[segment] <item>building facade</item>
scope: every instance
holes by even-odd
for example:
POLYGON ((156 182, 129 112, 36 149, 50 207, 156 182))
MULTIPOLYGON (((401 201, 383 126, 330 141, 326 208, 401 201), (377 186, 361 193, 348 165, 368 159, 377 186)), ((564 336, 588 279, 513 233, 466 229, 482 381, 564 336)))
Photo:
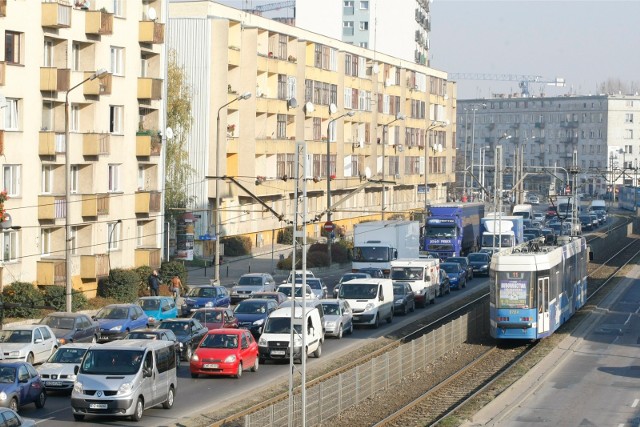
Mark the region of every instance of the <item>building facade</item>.
POLYGON ((93 297, 99 279, 107 276, 110 268, 128 268, 141 265, 160 266, 162 236, 162 146, 159 134, 163 122, 164 36, 164 3, 160 0, 127 1, 123 0, 59 1, 34 2, 0 0, 0 28, 4 41, 0 49, 0 92, 2 99, 0 118, 0 140, 3 187, 8 197, 3 207, 12 219, 2 224, 2 286, 17 281, 32 282, 41 286, 66 284, 69 279, 75 291, 93 297), (66 269, 68 255, 70 270, 66 269))
MULTIPOLYGON (((307 189, 308 235, 320 238, 327 202, 327 178, 330 182, 331 206, 345 198, 332 215, 333 222, 347 231, 361 219, 380 219, 383 208, 386 218, 422 210, 428 201, 447 201, 447 184, 454 182, 455 140, 455 84, 446 82, 446 73, 254 15, 210 1, 171 3, 167 45, 175 52, 193 90, 193 123, 188 148, 195 176, 188 190, 200 217, 196 225, 196 237, 217 232, 211 213, 220 199, 221 224, 220 235, 248 235, 256 246, 270 244, 278 230, 286 227, 293 218, 295 197, 294 189, 297 142, 306 142, 308 157, 300 162, 306 165, 307 189), (220 194, 216 197, 216 178, 226 175, 238 181, 217 180, 220 194), (443 127, 432 125, 436 121, 449 123, 443 127), (221 161, 216 165, 216 153, 219 149, 221 161), (368 182, 385 180, 385 192, 380 182, 368 182), (424 183, 429 190, 425 200, 424 183)), ((196 254, 208 256, 213 245, 196 240, 196 254)))

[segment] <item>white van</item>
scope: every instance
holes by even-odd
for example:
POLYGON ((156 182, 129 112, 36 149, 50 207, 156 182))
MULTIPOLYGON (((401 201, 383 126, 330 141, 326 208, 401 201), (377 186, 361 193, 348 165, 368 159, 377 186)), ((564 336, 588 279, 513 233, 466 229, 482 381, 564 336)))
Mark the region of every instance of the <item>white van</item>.
POLYGON ((392 323, 394 311, 393 286, 391 279, 377 278, 371 278, 369 279, 356 279, 343 283, 338 294, 338 298, 347 301, 352 309, 353 317, 353 324, 360 324, 371 325, 377 329, 381 319, 385 319, 388 323, 392 323))
POLYGON ((140 420, 145 409, 161 404, 166 409, 172 408, 177 388, 176 361, 176 352, 172 341, 136 339, 132 340, 119 340, 89 347, 80 364, 74 369, 77 376, 71 396, 71 403, 74 419, 81 422, 86 416, 127 416, 136 421, 140 420))
POLYGON ((419 258, 417 259, 399 259, 391 261, 391 268, 390 277, 393 282, 401 282, 408 283, 413 291, 416 304, 422 307, 426 307, 427 303, 434 304, 439 286, 439 259, 435 258, 419 258))
POLYGON ((303 307, 297 305, 294 309, 294 336, 293 351, 292 353, 290 340, 291 336, 291 323, 292 307, 279 308, 271 313, 265 323, 258 343, 260 363, 264 363, 267 360, 289 359, 292 355, 295 361, 301 361, 303 356, 312 355, 318 359, 321 355, 324 338, 324 326, 318 308, 307 306, 305 316, 302 320, 303 307), (303 353, 303 343, 302 339, 303 327, 306 328, 306 352, 303 353))
POLYGON ((517 216, 515 215, 520 216, 524 219, 530 219, 530 221, 533 217, 533 206, 530 204, 518 204, 513 207, 513 210, 512 215, 517 216))
POLYGON ((590 206, 589 210, 592 211, 599 210, 604 211, 608 210, 606 208, 606 204, 604 200, 592 200, 590 206))

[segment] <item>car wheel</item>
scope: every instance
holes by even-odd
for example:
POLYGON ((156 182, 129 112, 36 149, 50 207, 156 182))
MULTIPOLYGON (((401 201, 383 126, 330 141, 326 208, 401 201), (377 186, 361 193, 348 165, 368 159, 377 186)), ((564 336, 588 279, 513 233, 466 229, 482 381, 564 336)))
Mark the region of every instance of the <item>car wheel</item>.
POLYGON ((136 422, 141 420, 143 415, 144 407, 143 401, 141 397, 139 397, 136 403, 134 412, 131 416, 131 419, 136 422))
POLYGON ((451 289, 450 284, 449 286, 447 286, 446 293, 448 296, 451 292, 451 289))
POLYGON ((352 322, 350 325, 349 332, 348 331, 349 335, 353 334, 354 327, 352 322))
POLYGON ((413 300, 411 305, 410 312, 414 312, 415 310, 415 300, 413 300))
POLYGON ((240 379, 242 377, 243 371, 242 361, 239 361, 237 369, 235 376, 236 379, 240 379))
POLYGON ((322 354, 322 347, 321 343, 318 343, 318 347, 316 349, 313 353, 313 356, 316 358, 320 358, 322 354))
POLYGON ((185 352, 185 356, 184 360, 186 361, 190 361, 191 357, 192 357, 193 351, 190 345, 187 345, 185 352))
POLYGON ((408 315, 409 309, 408 303, 405 303, 403 307, 403 312, 401 313, 405 316, 408 315))
POLYGON ((259 368, 259 363, 260 365, 259 359, 260 358, 256 357, 254 363, 254 364, 251 369, 252 372, 257 372, 259 368))
POLYGON ((34 357, 33 353, 29 353, 29 354, 26 359, 26 362, 32 365, 33 365, 34 361, 34 357))
POLYGON ((9 403, 8 407, 14 411, 17 412, 18 410, 18 403, 17 398, 14 397, 9 403))
POLYGON ((388 324, 392 323, 393 317, 393 310, 391 310, 391 312, 389 316, 387 317, 386 321, 388 324))
POLYGON ((34 402, 36 407, 39 408, 43 408, 45 404, 47 397, 46 392, 43 388, 43 390, 39 395, 36 401, 34 402))
POLYGON ((430 304, 432 304, 432 305, 436 303, 436 299, 435 292, 433 296, 430 300, 430 304))
POLYGON ((343 334, 343 327, 341 323, 338 327, 338 333, 337 338, 340 339, 342 338, 343 334))
POLYGON ((167 398, 162 404, 164 409, 170 409, 173 407, 174 401, 174 388, 170 387, 167 397, 167 398))
POLYGON ((378 314, 376 314, 374 320, 373 327, 374 329, 378 329, 379 327, 379 318, 378 314))
POLYGON ((78 414, 74 413, 73 416, 75 421, 83 421, 85 417, 83 414, 78 414))

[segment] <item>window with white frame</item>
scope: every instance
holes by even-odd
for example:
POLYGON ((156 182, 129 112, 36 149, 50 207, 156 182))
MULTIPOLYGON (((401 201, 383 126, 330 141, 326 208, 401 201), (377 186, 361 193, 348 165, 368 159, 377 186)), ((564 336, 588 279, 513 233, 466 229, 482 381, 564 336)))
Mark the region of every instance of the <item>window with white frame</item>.
POLYGON ((344 87, 344 108, 347 109, 352 109, 352 89, 348 87, 344 87))
POLYGON ((108 224, 108 233, 107 238, 108 246, 108 250, 116 250, 119 248, 120 232, 120 227, 121 223, 117 222, 113 222, 108 224))
POLYGON ((359 47, 366 48, 368 48, 368 42, 360 42, 359 45, 359 47))
POLYGON ((120 105, 110 105, 110 133, 117 134, 122 134, 124 126, 123 123, 123 116, 124 107, 120 105))
POLYGON ((78 132, 80 128, 80 106, 77 104, 72 104, 70 107, 70 111, 69 130, 73 132, 78 132))
POLYGON ((53 54, 54 55, 53 41, 49 39, 45 39, 44 41, 43 52, 43 67, 52 67, 54 62, 53 54))
POLYGON ((145 188, 145 178, 146 174, 144 166, 138 166, 137 182, 137 186, 138 190, 144 190, 145 188))
POLYGON ((79 180, 79 166, 77 165, 71 165, 70 168, 70 177, 69 175, 70 183, 70 193, 75 194, 79 193, 78 192, 79 180))
POLYGON ((124 48, 121 47, 111 46, 110 51, 110 63, 111 67, 110 71, 113 75, 118 76, 124 76, 124 48))
POLYGON ((633 113, 625 113, 625 123, 633 123, 633 113))
POLYGON ((5 31, 5 52, 4 61, 8 64, 21 64, 23 59, 22 50, 22 43, 23 33, 16 32, 12 31, 5 31))
POLYGON ((360 1, 359 4, 359 8, 362 10, 368 10, 369 8, 369 1, 360 1))
POLYGON ((41 230, 41 252, 40 250, 41 255, 46 256, 50 255, 51 253, 52 231, 53 230, 49 228, 45 228, 41 230))
POLYGON ((124 17, 124 10, 123 4, 124 0, 113 0, 113 10, 114 16, 119 17, 124 17))
POLYGON ((624 132, 624 139, 633 139, 633 130, 631 129, 625 129, 624 132))
POLYGON ((295 76, 288 76, 287 79, 287 99, 291 99, 296 97, 297 85, 295 76))
POLYGON ((75 71, 81 71, 80 68, 80 52, 81 48, 80 43, 75 42, 73 43, 72 44, 72 56, 71 54, 72 70, 75 71))
POLYGON ((141 246, 143 246, 144 240, 144 224, 143 222, 139 222, 137 223, 136 232, 136 245, 140 247, 141 246))
POLYGON ((18 235, 18 231, 14 230, 10 230, 1 232, 2 240, 2 262, 14 262, 18 260, 19 252, 18 241, 19 243, 18 235))
POLYGON ((362 21, 360 22, 359 23, 359 29, 365 31, 369 29, 369 22, 367 21, 362 21))
POLYGON ((19 130, 19 118, 20 120, 19 111, 19 99, 6 98, 6 106, 4 109, 5 112, 4 117, 4 129, 9 131, 14 130, 19 130))
POLYGON ((42 170, 41 193, 44 194, 51 194, 53 190, 53 182, 54 170, 52 165, 42 165, 42 170))
POLYGON ((8 196, 12 197, 16 197, 21 195, 20 186, 21 188, 21 165, 3 165, 3 189, 6 191, 8 196))
POLYGON ((329 127, 329 135, 326 136, 329 138, 329 142, 336 142, 337 138, 337 121, 331 121, 328 127, 329 127))
POLYGON ((41 130, 46 131, 53 130, 54 116, 54 107, 52 101, 44 101, 42 107, 42 117, 41 130))
POLYGON ((109 178, 108 187, 108 192, 116 192, 120 191, 120 164, 109 164, 108 169, 108 180, 109 178))

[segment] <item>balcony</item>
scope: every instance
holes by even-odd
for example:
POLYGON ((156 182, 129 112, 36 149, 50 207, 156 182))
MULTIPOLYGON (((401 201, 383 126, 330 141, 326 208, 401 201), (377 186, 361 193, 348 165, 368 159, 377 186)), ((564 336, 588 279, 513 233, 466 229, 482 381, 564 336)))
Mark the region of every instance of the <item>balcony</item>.
POLYGON ((40 91, 61 92, 69 90, 70 86, 70 69, 60 69, 53 67, 40 67, 40 91))
POLYGON ((93 156, 106 155, 110 154, 110 134, 96 133, 84 133, 83 136, 83 156, 93 156))
POLYGON ((4 61, 0 61, 0 86, 4 86, 5 84, 6 66, 6 62, 4 61))
POLYGON ((39 131, 39 149, 38 154, 42 156, 52 156, 66 151, 65 142, 65 134, 52 131, 39 131))
POLYGON ((160 212, 161 202, 161 193, 154 191, 139 191, 135 193, 135 214, 148 214, 154 212, 160 212))
POLYGON ((229 47, 228 50, 228 64, 232 66, 239 66, 240 64, 240 52, 239 48, 229 47))
POLYGON ((104 194, 87 194, 82 196, 82 217, 96 217, 102 215, 108 215, 109 211, 110 199, 108 194, 102 193, 104 194))
POLYGON ((113 33, 113 14, 105 12, 98 10, 89 10, 85 12, 85 34, 108 35, 113 33))
POLYGON ((136 156, 144 157, 153 156, 159 156, 161 152, 162 145, 159 136, 150 134, 146 134, 141 132, 136 137, 136 156))
MULTIPOLYGON (((112 76, 110 73, 100 78, 96 78, 93 80, 86 81, 82 86, 84 95, 92 96, 107 95, 111 95, 112 81, 112 76)), ((85 72, 84 79, 91 77, 95 72, 85 72)))
POLYGON ((144 43, 159 44, 164 42, 164 24, 158 23, 154 21, 139 21, 139 42, 144 43))
POLYGON ((162 79, 149 78, 145 77, 139 77, 138 82, 137 99, 158 100, 162 99, 162 79))
POLYGON ((57 2, 41 2, 41 14, 42 18, 41 23, 42 27, 61 28, 69 28, 71 25, 72 7, 70 3, 66 1, 61 0, 57 2))
POLYGON ((95 255, 82 255, 81 257, 80 275, 82 279, 95 279, 99 277, 104 277, 109 275, 109 259, 107 254, 97 254, 95 255))
POLYGON ((158 248, 139 248, 135 250, 135 267, 148 266, 152 268, 159 268, 161 260, 161 250, 158 248))
POLYGON ((65 218, 66 214, 65 196, 55 196, 45 195, 43 196, 38 196, 38 220, 53 220, 65 218))
POLYGON ((42 259, 37 261, 37 285, 54 285, 65 286, 66 282, 66 264, 64 259, 42 259))

